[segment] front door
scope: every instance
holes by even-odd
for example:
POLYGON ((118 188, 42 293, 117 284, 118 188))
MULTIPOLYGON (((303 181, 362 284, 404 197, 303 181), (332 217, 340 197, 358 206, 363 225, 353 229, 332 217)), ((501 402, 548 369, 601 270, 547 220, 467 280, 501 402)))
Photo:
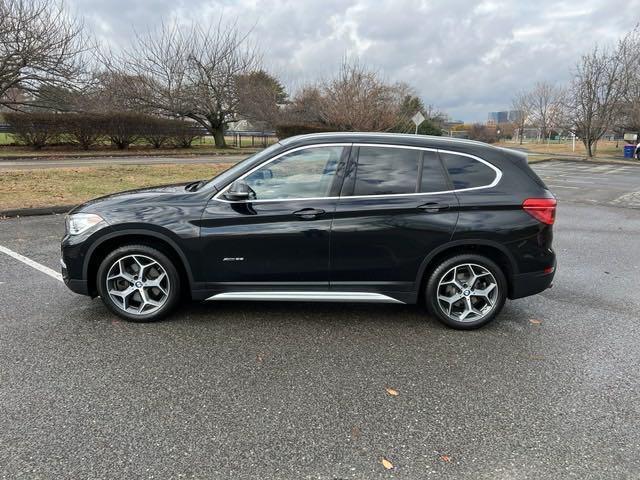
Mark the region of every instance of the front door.
POLYGON ((331 243, 331 289, 340 291, 351 290, 391 293, 413 291, 420 265, 428 254, 451 239, 458 217, 458 201, 449 184, 436 151, 407 147, 375 145, 354 145, 341 197, 334 216, 331 243))
POLYGON ((328 290, 330 236, 331 224, 343 178, 338 173, 348 157, 350 148, 345 143, 302 147, 281 154, 267 161, 238 179, 249 187, 251 196, 249 200, 236 201, 227 199, 224 189, 207 204, 201 223, 204 265, 207 287, 223 291, 295 289, 328 290))

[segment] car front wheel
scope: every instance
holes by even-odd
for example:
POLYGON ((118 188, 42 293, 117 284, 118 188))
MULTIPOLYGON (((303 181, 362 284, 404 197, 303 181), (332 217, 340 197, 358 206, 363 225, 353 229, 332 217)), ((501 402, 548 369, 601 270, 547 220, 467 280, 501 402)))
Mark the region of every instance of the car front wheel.
POLYGON ((166 315, 178 302, 180 295, 180 277, 173 262, 161 251, 146 245, 130 245, 118 248, 105 257, 98 270, 97 277, 98 292, 105 305, 114 313, 127 320, 141 322, 156 321, 166 315))
POLYGON ((463 254, 446 259, 435 268, 428 280, 426 292, 426 299, 429 312, 443 323, 453 328, 460 329, 473 329, 481 327, 496 317, 504 306, 507 290, 507 283, 503 272, 499 266, 490 259, 481 255, 469 254, 463 254))

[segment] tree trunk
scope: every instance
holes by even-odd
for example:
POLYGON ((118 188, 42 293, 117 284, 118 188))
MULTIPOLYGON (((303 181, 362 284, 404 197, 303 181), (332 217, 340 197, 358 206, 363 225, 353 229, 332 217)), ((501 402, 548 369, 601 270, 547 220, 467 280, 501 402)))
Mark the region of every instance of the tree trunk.
POLYGON ((212 131, 216 148, 226 148, 226 143, 224 135, 224 129, 222 128, 212 128, 212 131))
POLYGON ((593 157, 592 145, 593 145, 592 139, 590 137, 587 137, 583 138, 583 143, 585 147, 588 159, 593 157))

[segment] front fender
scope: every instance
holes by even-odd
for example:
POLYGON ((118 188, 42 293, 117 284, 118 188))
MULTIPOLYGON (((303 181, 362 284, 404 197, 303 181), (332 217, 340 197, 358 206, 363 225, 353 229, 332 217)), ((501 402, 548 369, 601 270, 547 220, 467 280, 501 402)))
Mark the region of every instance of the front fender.
POLYGON ((172 232, 161 227, 150 225, 146 225, 143 227, 132 225, 123 225, 116 228, 108 227, 96 233, 101 235, 92 241, 90 246, 85 254, 83 266, 83 278, 87 279, 92 256, 99 247, 107 242, 118 238, 133 237, 149 237, 164 242, 174 251, 181 261, 187 274, 190 285, 194 281, 192 269, 188 258, 180 244, 180 238, 172 232))

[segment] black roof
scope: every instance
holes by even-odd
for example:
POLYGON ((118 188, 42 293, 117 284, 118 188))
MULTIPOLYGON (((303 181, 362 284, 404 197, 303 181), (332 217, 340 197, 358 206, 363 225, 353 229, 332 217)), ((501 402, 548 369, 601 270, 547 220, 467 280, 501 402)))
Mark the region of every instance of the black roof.
POLYGON ((448 137, 421 135, 389 133, 369 132, 328 132, 295 136, 284 139, 280 142, 283 146, 292 147, 320 143, 339 143, 343 142, 362 143, 375 143, 447 149, 449 148, 458 151, 468 151, 482 149, 488 149, 492 150, 497 148, 485 143, 476 141, 448 137))

